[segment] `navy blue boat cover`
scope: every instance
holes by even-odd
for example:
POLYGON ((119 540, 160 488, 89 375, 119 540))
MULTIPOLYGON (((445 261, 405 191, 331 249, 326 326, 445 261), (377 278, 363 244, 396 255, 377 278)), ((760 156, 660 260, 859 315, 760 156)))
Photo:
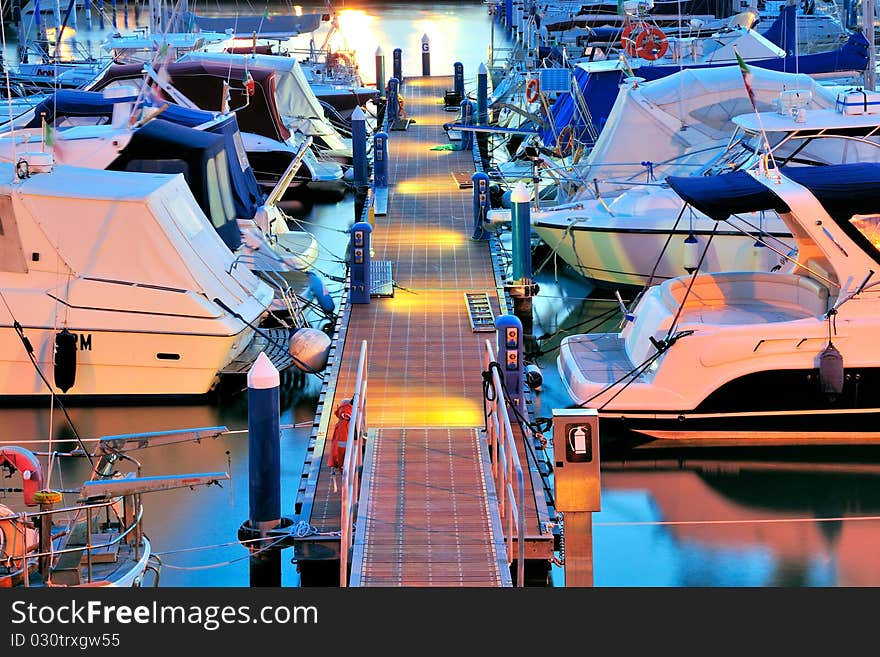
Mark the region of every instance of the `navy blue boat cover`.
MULTIPOLYGON (((808 189, 837 223, 846 224, 855 214, 874 214, 880 209, 880 163, 858 163, 812 167, 804 166, 783 167, 779 170, 784 176, 808 189)), ((665 180, 681 198, 699 211, 716 220, 724 220, 733 214, 767 210, 787 213, 790 209, 772 190, 772 185, 766 186, 742 171, 711 176, 670 176, 665 180)))

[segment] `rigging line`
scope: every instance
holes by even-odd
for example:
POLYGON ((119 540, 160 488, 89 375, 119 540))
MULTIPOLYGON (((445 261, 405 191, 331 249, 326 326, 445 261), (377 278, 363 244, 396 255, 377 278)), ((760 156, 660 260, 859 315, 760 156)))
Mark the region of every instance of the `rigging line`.
POLYGON ((1 289, 0 290, 0 298, 3 302, 13 321, 13 325, 17 334, 21 340, 30 361, 41 379, 50 391, 53 400, 57 402, 59 406, 62 410, 75 437, 81 448, 85 453, 93 469, 94 469, 94 462, 91 456, 87 451, 73 422, 65 406, 55 394, 53 386, 49 382, 42 371, 33 353, 33 347, 30 342, 24 334, 22 327, 15 317, 1 289))
POLYGON ((706 255, 718 228, 719 222, 716 221, 712 232, 709 237, 705 248, 692 275, 687 289, 681 301, 674 317, 667 332, 665 340, 668 340, 672 335, 676 327, 677 323, 685 305, 696 279, 699 274, 706 255))

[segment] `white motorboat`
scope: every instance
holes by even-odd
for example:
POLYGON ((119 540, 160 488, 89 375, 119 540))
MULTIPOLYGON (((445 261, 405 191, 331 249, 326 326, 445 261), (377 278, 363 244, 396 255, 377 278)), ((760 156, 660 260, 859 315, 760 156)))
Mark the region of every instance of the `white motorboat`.
MULTIPOLYGON (((273 290, 245 267, 234 267, 235 257, 199 207, 181 175, 137 173, 52 165, 50 153, 20 153, 16 165, 0 164, 0 204, 3 229, 0 235, 0 343, 4 357, 0 364, 0 387, 5 398, 46 396, 60 391, 75 396, 156 396, 203 395, 215 388, 222 371, 240 372, 259 350, 279 341, 278 356, 287 359, 287 335, 276 337, 257 327, 273 300, 273 290)), ((290 364, 277 360, 280 369, 290 364)))
POLYGON ((776 272, 732 271, 706 272, 701 269, 647 289, 628 313, 621 332, 569 336, 562 340, 558 361, 560 375, 575 404, 597 409, 605 434, 621 427, 640 433, 636 438, 701 441, 705 444, 737 444, 747 436, 760 444, 808 443, 839 444, 878 442, 880 347, 875 339, 880 326, 880 294, 875 273, 880 269, 880 203, 876 193, 880 180, 878 162, 810 167, 752 168, 708 177, 671 177, 667 181, 683 200, 720 225, 737 215, 753 212, 775 213, 795 237, 797 258, 776 272))
MULTIPOLYGON (((693 266, 695 255, 713 229, 713 221, 685 205, 660 179, 634 180, 637 169, 648 170, 637 162, 615 164, 613 156, 606 166, 600 159, 591 167, 608 175, 617 167, 623 175, 606 178, 607 198, 600 189, 598 198, 586 198, 531 213, 534 232, 578 273, 607 288, 637 287, 680 275, 693 266)), ((743 114, 733 118, 734 131, 725 149, 711 143, 699 129, 679 137, 677 133, 670 134, 672 158, 658 161, 657 170, 708 175, 751 165, 768 146, 779 164, 837 164, 880 160, 880 122, 875 114, 850 115, 812 105, 807 109, 783 93, 782 97, 796 107, 797 116, 792 116, 792 110, 743 114), (692 134, 698 147, 681 149, 692 134)), ((780 263, 777 254, 731 226, 722 226, 716 231, 710 248, 704 258, 704 271, 745 270, 769 270, 780 263)), ((776 249, 788 253, 794 244, 785 225, 765 212, 744 219, 760 229, 776 249)), ((636 132, 627 129, 623 134, 630 144, 636 132)))

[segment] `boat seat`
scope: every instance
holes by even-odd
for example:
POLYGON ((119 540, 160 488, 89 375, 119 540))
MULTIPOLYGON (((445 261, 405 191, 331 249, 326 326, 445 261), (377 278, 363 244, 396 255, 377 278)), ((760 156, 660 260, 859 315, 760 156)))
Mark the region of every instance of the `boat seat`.
MULTIPOLYGON (((802 275, 758 272, 731 272, 700 275, 696 280, 687 298, 683 314, 691 321, 722 324, 755 321, 784 321, 822 315, 828 308, 828 290, 814 279, 802 275)), ((663 284, 662 300, 669 311, 675 313, 688 290, 689 279, 671 279, 663 284)))
MULTIPOLYGON (((618 334, 585 334, 570 336, 564 340, 564 346, 567 375, 570 381, 577 383, 604 386, 617 380, 633 370, 634 365, 625 349, 625 341, 618 334)), ((641 374, 636 381, 644 378, 641 374)))

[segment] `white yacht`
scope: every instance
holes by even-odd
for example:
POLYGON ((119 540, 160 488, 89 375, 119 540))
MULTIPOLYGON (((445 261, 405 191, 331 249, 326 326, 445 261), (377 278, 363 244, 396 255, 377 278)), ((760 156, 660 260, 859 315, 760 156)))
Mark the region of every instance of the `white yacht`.
POLYGON ((559 372, 575 405, 597 409, 604 434, 615 435, 622 428, 639 439, 734 445, 747 438, 761 444, 809 443, 836 444, 878 442, 880 347, 876 339, 880 325, 880 288, 876 288, 880 266, 880 203, 876 191, 880 182, 880 163, 859 163, 810 167, 756 167, 709 177, 669 177, 669 184, 684 201, 721 226, 735 216, 752 212, 774 213, 787 226, 796 243, 796 257, 777 271, 697 271, 648 288, 628 312, 621 332, 568 336, 562 342, 558 359, 559 372))
MULTIPOLYGON (((277 338, 257 327, 273 300, 273 290, 245 267, 234 267, 234 257, 192 195, 182 175, 138 173, 52 165, 51 154, 20 152, 16 165, 0 163, 0 294, 0 344, 4 356, 0 363, 0 389, 6 398, 47 396, 52 393, 82 396, 156 396, 203 395, 214 389, 222 372, 242 370, 236 361, 256 357, 254 350, 277 338)), ((287 351, 287 337, 278 335, 279 353, 287 351)))

